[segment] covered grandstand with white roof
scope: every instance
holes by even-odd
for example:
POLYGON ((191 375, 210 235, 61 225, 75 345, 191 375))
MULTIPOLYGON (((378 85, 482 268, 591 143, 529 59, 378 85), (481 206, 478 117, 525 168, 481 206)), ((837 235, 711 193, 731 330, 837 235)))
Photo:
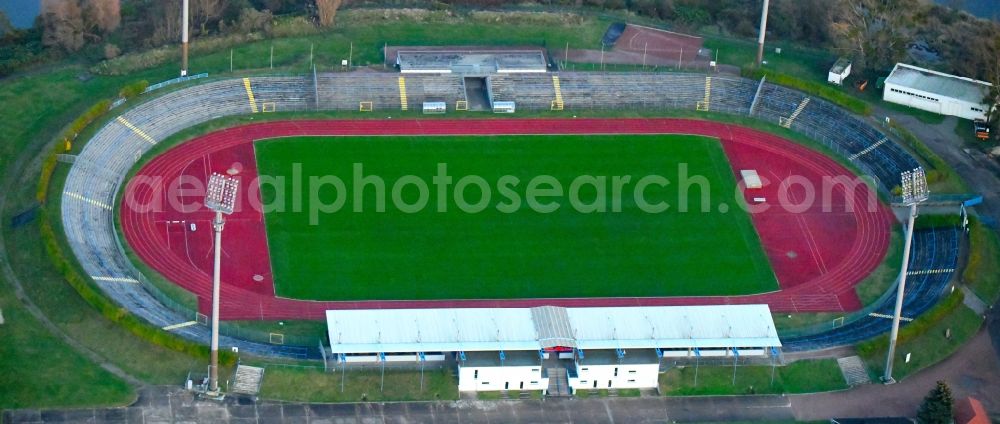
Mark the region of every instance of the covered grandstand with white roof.
POLYGON ((465 391, 504 390, 547 390, 551 376, 562 379, 571 388, 634 388, 655 387, 662 358, 765 356, 774 354, 781 345, 767 305, 724 305, 716 306, 564 308, 560 307, 348 310, 327 310, 330 351, 340 364, 361 363, 456 360, 459 372, 459 389, 465 391))

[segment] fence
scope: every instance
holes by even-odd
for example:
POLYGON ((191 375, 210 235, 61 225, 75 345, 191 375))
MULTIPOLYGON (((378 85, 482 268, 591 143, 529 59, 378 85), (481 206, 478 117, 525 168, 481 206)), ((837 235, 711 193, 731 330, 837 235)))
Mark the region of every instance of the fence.
POLYGON ((165 81, 155 84, 148 86, 143 92, 144 94, 171 85, 191 80, 206 78, 210 75, 207 73, 195 74, 197 75, 184 76, 165 81))

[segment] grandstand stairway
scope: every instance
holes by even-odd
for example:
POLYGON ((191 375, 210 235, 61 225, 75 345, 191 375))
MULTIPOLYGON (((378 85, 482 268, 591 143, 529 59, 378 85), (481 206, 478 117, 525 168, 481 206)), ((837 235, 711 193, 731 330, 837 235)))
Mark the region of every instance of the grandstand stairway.
POLYGON ((562 367, 546 368, 549 379, 549 386, 547 390, 547 396, 556 397, 567 397, 571 395, 569 386, 567 369, 562 367))
POLYGON ((399 95, 401 106, 401 111, 408 111, 408 103, 407 98, 405 78, 401 76, 398 79, 399 95))
POLYGON ((810 98, 806 98, 802 100, 802 101, 795 110, 781 125, 786 128, 790 128, 792 124, 795 120, 802 112, 810 102, 810 98))
POLYGON ((553 88, 555 95, 555 100, 553 101, 551 109, 560 111, 564 109, 564 103, 562 95, 559 77, 558 75, 552 75, 552 82, 553 88))
POLYGON ((232 386, 230 392, 235 393, 255 396, 259 391, 264 373, 264 368, 242 365, 238 365, 233 378, 232 386))
POLYGON ((711 101, 711 95, 712 77, 705 77, 705 92, 703 100, 697 103, 696 109, 700 111, 707 111, 710 109, 711 101))
POLYGON ((254 113, 258 113, 258 109, 255 98, 253 92, 250 78, 244 78, 243 83, 246 93, 251 110, 254 113))
POLYGON ((837 361, 846 382, 849 386, 853 386, 871 383, 866 367, 860 357, 856 355, 844 358, 838 358, 837 361))

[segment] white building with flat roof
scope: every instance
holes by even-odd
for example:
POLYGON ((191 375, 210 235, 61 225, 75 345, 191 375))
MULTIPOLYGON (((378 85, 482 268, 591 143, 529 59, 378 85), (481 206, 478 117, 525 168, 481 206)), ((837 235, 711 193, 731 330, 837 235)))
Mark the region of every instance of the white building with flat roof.
POLYGON ((973 120, 978 119, 985 119, 992 105, 988 105, 984 100, 993 84, 986 82, 939 72, 901 63, 898 63, 885 81, 883 95, 885 101, 904 105, 931 112, 973 120))
POLYGON ((331 354, 339 364, 368 363, 455 361, 461 391, 547 390, 551 387, 569 387, 573 389, 656 388, 661 360, 702 357, 768 356, 781 346, 768 305, 722 305, 716 306, 566 308, 551 306, 524 308, 385 309, 381 310, 327 310, 328 330, 331 354))

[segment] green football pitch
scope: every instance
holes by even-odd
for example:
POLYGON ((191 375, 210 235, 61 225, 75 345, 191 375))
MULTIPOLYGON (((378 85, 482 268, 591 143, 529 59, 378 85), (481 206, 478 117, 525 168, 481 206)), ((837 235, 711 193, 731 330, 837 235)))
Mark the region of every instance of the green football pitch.
POLYGON ((579 136, 460 136, 302 137, 262 140, 255 143, 258 171, 272 182, 260 184, 276 296, 312 300, 386 300, 697 296, 753 294, 778 290, 778 285, 748 214, 738 206, 733 172, 718 140, 704 137, 665 135, 579 136), (709 184, 681 189, 681 168, 690 176, 703 176, 709 184), (383 180, 384 192, 374 183, 358 187, 361 177, 383 180), (710 207, 703 213, 703 192, 707 192, 710 207), (687 200, 690 211, 680 212, 680 204, 687 200))

